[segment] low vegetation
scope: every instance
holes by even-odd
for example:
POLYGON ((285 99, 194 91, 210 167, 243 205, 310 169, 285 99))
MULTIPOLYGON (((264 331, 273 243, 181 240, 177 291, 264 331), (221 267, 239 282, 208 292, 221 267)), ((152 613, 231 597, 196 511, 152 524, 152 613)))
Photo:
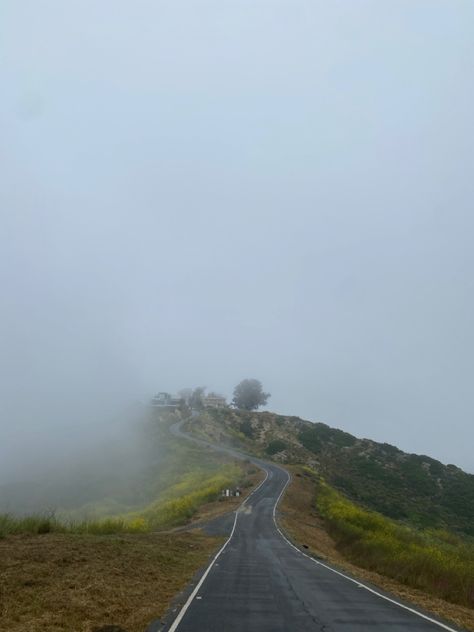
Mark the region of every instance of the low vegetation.
POLYGON ((43 515, 39 514, 20 517, 8 514, 0 514, 0 539, 10 535, 18 535, 22 534, 35 535, 42 535, 50 533, 64 533, 106 535, 124 533, 133 533, 141 530, 136 527, 132 522, 119 518, 109 518, 101 520, 74 522, 64 522, 60 520, 53 515, 43 515))
POLYGON ((238 462, 232 463, 226 458, 188 442, 174 438, 168 431, 168 426, 176 419, 171 415, 164 419, 156 418, 151 420, 147 429, 149 440, 159 458, 150 461, 134 484, 139 487, 134 504, 118 495, 95 500, 92 496, 89 502, 75 509, 58 509, 54 511, 33 513, 24 516, 7 513, 0 514, 0 538, 14 534, 35 534, 58 533, 105 535, 109 534, 142 533, 167 529, 184 524, 193 518, 201 505, 217 500, 223 488, 240 486, 245 487, 248 476, 248 465, 238 462))
MULTIPOLYGON (((328 426, 266 413, 219 410, 207 411, 192 422, 192 431, 216 443, 228 443, 250 452, 285 463, 299 463, 299 481, 310 481, 311 489, 291 496, 293 522, 288 531, 299 541, 319 544, 329 538, 342 561, 355 565, 356 573, 397 592, 399 586, 409 586, 414 594, 401 595, 459 622, 470 621, 465 614, 446 612, 443 605, 425 604, 416 591, 458 609, 474 607, 474 544, 471 535, 474 522, 474 477, 424 456, 406 454, 391 446, 357 438, 328 426)), ((7 559, 11 548, 20 559, 25 546, 46 564, 43 554, 50 546, 66 551, 84 546, 99 555, 101 547, 120 556, 123 547, 147 575, 146 551, 150 543, 169 542, 161 532, 191 521, 203 507, 219 512, 219 499, 222 488, 248 486, 252 468, 249 463, 234 462, 215 452, 171 436, 167 428, 176 419, 172 416, 152 419, 146 428, 149 457, 123 497, 116 494, 100 499, 93 497, 79 508, 24 516, 0 514, 0 546, 6 554, 6 565, 0 571, 15 582, 9 589, 0 584, 0 594, 8 595, 0 607, 0 617, 9 608, 9 631, 38 630, 90 630, 79 625, 83 604, 96 598, 89 590, 81 596, 81 604, 64 610, 62 624, 45 596, 50 590, 72 590, 80 581, 54 588, 50 583, 64 581, 58 566, 46 572, 41 565, 31 569, 32 580, 21 574, 21 566, 13 570, 7 559), (23 585, 36 598, 27 605, 22 597, 18 609, 9 604, 23 585), (49 584, 44 578, 48 572, 57 573, 49 584)), ((156 589, 164 591, 163 605, 201 559, 190 543, 189 568, 184 562, 175 575, 169 569, 186 549, 169 556, 157 544, 163 572, 156 589), (177 583, 168 584, 167 576, 174 577, 177 583)), ((139 590, 138 579, 134 588, 120 588, 131 606, 127 612, 108 607, 105 595, 97 610, 107 624, 114 612, 123 612, 114 622, 126 623, 131 632, 138 629, 131 613, 139 590)), ((82 557, 64 553, 66 576, 74 575, 69 563, 81 566, 82 557)), ((104 575, 120 576, 110 557, 104 564, 104 575)), ((108 583, 91 562, 91 582, 108 583)), ((216 545, 202 539, 196 545, 201 554, 216 545)), ((151 621, 150 610, 143 605, 143 620, 151 621)), ((81 572, 87 575, 87 562, 81 572)))
POLYGON ((217 474, 205 477, 198 477, 194 474, 189 474, 167 491, 163 498, 149 505, 139 512, 126 517, 132 526, 146 530, 153 530, 167 528, 186 523, 191 519, 201 505, 218 499, 222 490, 244 483, 244 475, 241 468, 236 465, 228 465, 222 467, 217 474))
POLYGON ((420 528, 445 529, 463 535, 474 536, 474 475, 465 472, 453 465, 445 465, 425 455, 408 454, 391 445, 358 438, 322 423, 313 423, 294 417, 278 415, 268 412, 249 412, 224 409, 206 412, 199 420, 193 422, 196 431, 213 440, 228 442, 260 456, 269 455, 280 462, 288 464, 302 463, 318 471, 330 485, 342 492, 353 501, 388 517, 420 528))
POLYGON ((320 423, 314 424, 297 418, 264 413, 222 410, 205 412, 193 425, 193 431, 213 441, 233 445, 262 457, 271 458, 294 467, 301 477, 311 480, 312 491, 305 506, 297 506, 296 494, 291 494, 292 501, 285 500, 284 505, 291 506, 292 520, 283 519, 284 528, 301 544, 312 542, 317 552, 321 541, 331 540, 333 549, 328 559, 338 564, 353 566, 352 572, 397 593, 402 597, 458 622, 474 622, 462 609, 472 612, 474 600, 474 477, 451 465, 444 465, 430 457, 405 453, 393 446, 362 439, 320 423))
MULTIPOLYGON (((363 560, 360 564, 350 559, 348 550, 343 551, 334 531, 331 531, 327 518, 323 518, 322 514, 317 505, 318 491, 320 477, 309 468, 302 466, 291 466, 292 478, 288 492, 284 495, 280 504, 280 523, 289 537, 296 543, 303 547, 315 558, 331 564, 362 582, 377 586, 405 602, 409 602, 450 622, 461 629, 474 630, 474 609, 445 600, 425 590, 421 590, 375 570, 363 566, 363 560)), ((451 535, 446 536, 451 539, 451 535)))
POLYGON ((222 539, 209 537, 195 532, 166 534, 103 535, 50 533, 39 536, 25 535, 11 536, 0 541, 0 630, 7 632, 90 632, 108 625, 115 625, 129 632, 143 632, 152 620, 162 617, 169 607, 174 596, 186 586, 198 568, 208 563, 209 557, 221 543, 222 539))
POLYGON ((207 537, 195 531, 189 533, 171 532, 172 527, 184 525, 197 516, 217 515, 223 510, 236 507, 234 503, 220 502, 222 489, 238 486, 244 488, 253 485, 259 474, 250 463, 234 462, 211 451, 170 435, 167 427, 176 419, 171 415, 167 418, 154 417, 147 428, 151 457, 146 461, 140 475, 132 482, 138 492, 133 504, 126 497, 114 496, 102 500, 91 497, 88 503, 74 510, 60 510, 26 515, 0 514, 0 629, 10 632, 90 632, 103 626, 115 624, 130 632, 142 632, 151 621, 163 615, 171 601, 221 543, 221 539, 207 537))
POLYGON ((247 470, 241 466, 228 464, 222 466, 217 474, 206 475, 201 472, 188 473, 163 493, 159 499, 136 512, 127 513, 122 516, 90 520, 78 520, 59 519, 54 515, 41 514, 19 517, 8 514, 0 514, 0 538, 10 535, 26 534, 37 535, 50 533, 91 534, 100 535, 134 533, 144 533, 171 528, 188 522, 202 505, 219 499, 222 489, 238 486, 246 487, 247 470))
POLYGON ((396 579, 402 583, 418 588, 449 601, 474 608, 474 543, 460 538, 444 530, 417 530, 383 516, 379 513, 367 510, 355 504, 325 483, 319 482, 317 486, 316 499, 317 507, 338 547, 347 558, 359 565, 396 579))
POLYGON ((270 455, 274 455, 285 450, 287 448, 287 444, 283 441, 280 439, 275 439, 271 441, 270 441, 265 449, 266 454, 270 455))

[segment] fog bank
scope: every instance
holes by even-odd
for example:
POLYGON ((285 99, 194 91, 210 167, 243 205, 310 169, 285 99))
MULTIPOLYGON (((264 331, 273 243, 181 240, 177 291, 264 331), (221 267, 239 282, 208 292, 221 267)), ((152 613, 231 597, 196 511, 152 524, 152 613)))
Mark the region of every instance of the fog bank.
POLYGON ((20 478, 43 462, 67 460, 115 431, 115 420, 133 401, 146 401, 154 392, 201 384, 228 395, 242 378, 257 377, 271 394, 272 410, 298 415, 473 470, 473 267, 474 129, 473 116, 474 3, 467 1, 452 3, 365 0, 357 3, 290 0, 224 3, 213 0, 172 2, 128 1, 35 2, 6 0, 2 3, 0 27, 1 135, 0 228, 0 478, 20 478))

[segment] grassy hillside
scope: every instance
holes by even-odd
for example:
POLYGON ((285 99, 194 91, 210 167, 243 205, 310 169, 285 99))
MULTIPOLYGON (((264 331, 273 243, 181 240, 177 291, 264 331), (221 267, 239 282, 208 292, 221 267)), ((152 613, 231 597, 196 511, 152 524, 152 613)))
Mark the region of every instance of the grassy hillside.
POLYGON ((372 511, 352 502, 322 481, 320 477, 307 466, 288 466, 292 473, 291 484, 280 505, 280 522, 286 533, 294 542, 304 546, 312 556, 327 562, 345 571, 360 580, 377 586, 406 602, 410 602, 464 629, 474 630, 474 572, 474 543, 467 537, 461 537, 445 531, 415 528, 372 511))
MULTIPOLYGON (((231 460, 227 457, 172 436, 167 428, 178 418, 171 414, 161 417, 152 412, 150 417, 140 430, 143 434, 143 448, 140 466, 133 469, 133 473, 122 488, 119 484, 121 480, 120 464, 104 473, 103 467, 94 468, 94 463, 90 464, 90 471, 84 474, 87 485, 81 477, 74 479, 67 473, 55 483, 51 480, 46 489, 41 489, 42 506, 35 505, 36 513, 12 511, 0 511, 0 537, 10 534, 65 533, 88 534, 135 533, 160 530, 184 524, 192 518, 201 505, 218 499, 223 488, 239 485, 245 487, 249 482, 252 468, 247 464, 231 460), (68 503, 62 502, 67 495, 68 503)), ((11 489, 2 489, 0 493, 0 500, 11 494, 11 489)), ((30 499, 26 497, 25 507, 31 505, 30 499)))
POLYGON ((304 463, 319 472, 327 482, 352 500, 386 516, 424 528, 445 528, 458 533, 474 536, 474 477, 453 465, 445 465, 427 456, 405 453, 393 446, 355 437, 321 423, 314 424, 295 417, 280 416, 269 412, 255 413, 229 410, 207 411, 192 423, 193 431, 217 441, 232 443, 252 452, 285 463, 304 463))
POLYGON ((402 583, 418 588, 452 602, 472 608, 474 607, 474 543, 463 540, 444 530, 416 530, 375 512, 366 510, 351 502, 341 494, 322 482, 318 482, 316 492, 316 505, 339 549, 352 561, 359 565, 396 579, 402 583))
POLYGON ((474 604, 474 542, 473 537, 474 477, 451 465, 446 466, 430 457, 407 454, 392 446, 358 438, 320 423, 315 424, 293 417, 228 410, 209 410, 187 424, 189 430, 214 442, 227 443, 265 458, 292 465, 294 477, 282 506, 282 522, 289 535, 319 556, 322 547, 332 551, 328 559, 369 580, 462 625, 471 624, 474 604), (334 550, 340 557, 334 559, 334 550), (306 479, 306 487, 300 484, 306 479))
MULTIPOLYGON (((45 510, 35 514, 0 513, 0 629, 10 632, 90 632, 106 625, 119 625, 128 632, 142 632, 151 621, 163 615, 171 601, 222 542, 222 538, 208 537, 196 531, 185 533, 169 532, 170 527, 185 524, 198 513, 204 517, 234 508, 238 498, 219 503, 221 488, 237 485, 245 487, 262 475, 250 463, 235 462, 214 452, 170 435, 168 428, 176 419, 174 415, 161 416, 153 413, 140 430, 142 449, 134 453, 138 460, 131 468, 129 464, 89 460, 87 471, 78 466, 73 469, 79 481, 68 471, 56 481, 50 478, 48 486, 36 485, 45 510)), ((42 508, 28 494, 27 485, 21 502, 25 511, 28 507, 42 508)), ((12 490, 4 488, 3 498, 9 500, 12 490)))

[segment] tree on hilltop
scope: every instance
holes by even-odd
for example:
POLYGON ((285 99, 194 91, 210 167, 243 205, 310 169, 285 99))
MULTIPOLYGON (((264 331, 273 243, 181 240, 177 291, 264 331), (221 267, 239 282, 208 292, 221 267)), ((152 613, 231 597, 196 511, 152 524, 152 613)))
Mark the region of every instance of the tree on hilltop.
POLYGON ((192 392, 189 398, 189 405, 193 410, 197 410, 199 411, 204 409, 203 400, 205 395, 206 387, 196 387, 192 392))
POLYGON ((250 411, 258 409, 258 407, 266 404, 270 394, 263 392, 261 381, 254 379, 244 379, 235 387, 233 395, 232 405, 238 409, 250 411))

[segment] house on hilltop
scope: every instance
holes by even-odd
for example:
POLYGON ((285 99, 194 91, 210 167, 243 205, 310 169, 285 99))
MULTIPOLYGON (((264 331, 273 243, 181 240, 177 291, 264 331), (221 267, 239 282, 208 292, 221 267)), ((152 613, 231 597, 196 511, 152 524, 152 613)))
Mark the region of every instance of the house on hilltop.
POLYGON ((227 408, 226 398, 224 396, 214 393, 210 393, 202 397, 202 403, 205 408, 227 408))
POLYGON ((168 409, 173 409, 178 407, 181 402, 181 398, 172 397, 172 395, 166 392, 160 392, 153 397, 151 401, 151 406, 155 408, 168 409))

